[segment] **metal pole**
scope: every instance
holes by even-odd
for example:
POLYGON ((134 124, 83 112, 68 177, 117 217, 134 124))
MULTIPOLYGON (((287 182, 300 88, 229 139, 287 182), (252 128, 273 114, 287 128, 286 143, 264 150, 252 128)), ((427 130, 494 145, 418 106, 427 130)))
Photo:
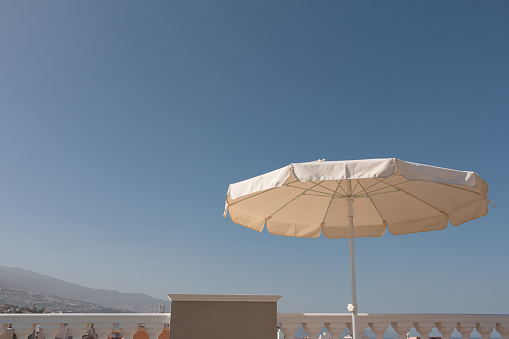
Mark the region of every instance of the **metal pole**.
POLYGON ((352 194, 351 180, 347 180, 347 191, 348 197, 345 199, 348 205, 348 221, 350 229, 349 244, 350 242, 350 256, 351 278, 352 303, 348 305, 348 309, 352 314, 352 339, 358 339, 357 320, 357 312, 358 314, 357 306, 356 283, 355 265, 354 242, 354 226, 353 222, 354 214, 354 207, 353 209, 354 198, 351 196, 352 194))

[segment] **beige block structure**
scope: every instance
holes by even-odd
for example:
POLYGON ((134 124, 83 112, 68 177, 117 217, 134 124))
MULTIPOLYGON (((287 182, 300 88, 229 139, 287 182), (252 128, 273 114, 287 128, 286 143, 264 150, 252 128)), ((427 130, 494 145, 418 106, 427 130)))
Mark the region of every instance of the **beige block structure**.
POLYGON ((208 295, 186 294, 168 294, 171 304, 170 339, 232 339, 236 338, 251 339, 277 339, 277 301, 282 297, 278 295, 208 295))

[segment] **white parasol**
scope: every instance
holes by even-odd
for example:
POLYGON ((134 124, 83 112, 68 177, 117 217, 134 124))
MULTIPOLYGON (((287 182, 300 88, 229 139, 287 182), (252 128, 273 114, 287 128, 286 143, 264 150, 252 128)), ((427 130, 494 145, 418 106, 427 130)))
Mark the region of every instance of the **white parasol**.
POLYGON ((261 232, 265 225, 270 233, 284 236, 316 238, 322 234, 328 238, 350 238, 350 244, 352 303, 347 306, 352 315, 353 339, 357 339, 357 306, 355 274, 354 237, 381 237, 388 228, 390 233, 397 235, 445 229, 449 223, 456 226, 485 215, 488 211, 487 203, 492 203, 487 196, 488 184, 474 172, 460 171, 413 163, 392 158, 368 160, 296 163, 263 175, 230 185, 228 190, 224 216, 229 212, 232 222, 261 232))

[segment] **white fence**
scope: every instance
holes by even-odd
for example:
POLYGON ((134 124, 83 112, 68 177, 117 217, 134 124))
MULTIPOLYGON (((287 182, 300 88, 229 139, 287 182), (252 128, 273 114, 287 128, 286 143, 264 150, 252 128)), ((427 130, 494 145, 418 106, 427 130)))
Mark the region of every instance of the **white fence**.
MULTIPOLYGON (((133 335, 139 331, 145 331, 151 339, 156 339, 170 324, 170 313, 156 314, 144 314, 0 314, 0 336, 11 326, 19 339, 25 339, 37 328, 42 332, 46 339, 55 339, 63 330, 79 339, 92 328, 98 339, 106 339, 115 327, 124 335, 124 339, 133 339, 133 335)), ((377 339, 382 339, 390 326, 397 333, 399 338, 405 338, 412 327, 420 334, 421 339, 427 339, 434 328, 440 332, 443 339, 450 339, 455 329, 460 333, 463 339, 469 339, 474 329, 481 335, 482 339, 489 339, 494 330, 499 333, 502 339, 509 339, 509 315, 473 315, 451 314, 359 314, 359 339, 367 327, 374 333, 377 339)), ((330 332, 332 339, 340 339, 341 335, 345 329, 351 330, 351 314, 289 313, 278 313, 279 328, 284 334, 286 338, 293 338, 301 326, 310 338, 316 338, 324 327, 330 332)))
MULTIPOLYGON (((460 333, 463 339, 469 339, 474 329, 481 335, 482 339, 489 339, 494 329, 499 333, 502 339, 509 339, 509 315, 478 315, 456 314, 358 314, 359 339, 367 327, 374 333, 377 339, 382 339, 390 326, 397 333, 399 339, 406 338, 412 327, 420 334, 421 339, 427 339, 434 328, 440 332, 443 339, 451 339, 451 334, 456 330, 460 333)), ((310 338, 316 338, 324 326, 331 335, 331 339, 340 339, 341 335, 345 329, 351 330, 351 314, 291 313, 278 313, 279 328, 285 334, 285 338, 293 338, 301 325, 310 338)))
POLYGON ((66 331, 71 334, 74 338, 81 339, 82 335, 88 334, 92 327, 98 339, 107 339, 116 326, 124 336, 124 339, 133 339, 133 335, 139 331, 145 331, 148 335, 150 339, 157 339, 158 337, 170 323, 170 314, 166 313, 160 314, 135 313, 131 314, 0 314, 0 332, 4 332, 10 326, 19 339, 25 339, 37 328, 40 330, 46 339, 53 339, 58 336, 61 332, 66 331))

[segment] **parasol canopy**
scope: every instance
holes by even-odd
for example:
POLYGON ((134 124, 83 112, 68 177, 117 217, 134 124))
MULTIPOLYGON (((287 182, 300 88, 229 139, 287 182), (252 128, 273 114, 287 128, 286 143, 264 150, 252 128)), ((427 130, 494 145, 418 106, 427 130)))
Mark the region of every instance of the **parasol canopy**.
POLYGON ((229 186, 224 216, 228 211, 233 222, 261 232, 266 224, 269 233, 286 236, 316 238, 322 233, 326 238, 348 238, 350 234, 348 223, 348 197, 354 198, 355 222, 355 237, 381 237, 388 228, 390 233, 397 235, 445 229, 449 223, 456 226, 488 214, 487 203, 491 203, 487 196, 488 184, 474 172, 454 170, 408 162, 392 158, 354 161, 322 161, 292 164, 282 168, 229 186), (349 183, 352 191, 348 191, 349 183))

